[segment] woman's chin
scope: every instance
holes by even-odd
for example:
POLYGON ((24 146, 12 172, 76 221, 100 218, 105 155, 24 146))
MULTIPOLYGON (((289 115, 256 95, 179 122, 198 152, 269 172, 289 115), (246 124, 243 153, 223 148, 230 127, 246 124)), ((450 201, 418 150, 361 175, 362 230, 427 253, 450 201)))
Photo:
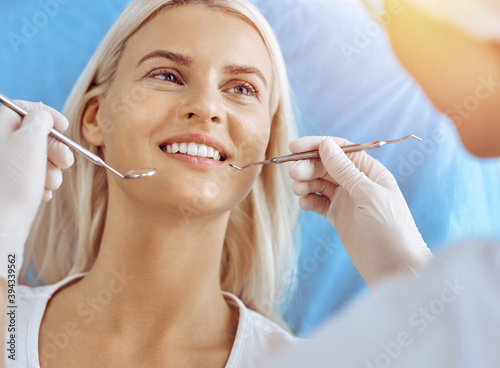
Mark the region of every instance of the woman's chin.
POLYGON ((180 163, 172 159, 167 164, 160 162, 154 162, 157 173, 150 177, 139 179, 115 182, 119 188, 112 184, 109 188, 110 192, 120 193, 121 200, 125 200, 131 203, 130 207, 138 210, 141 208, 148 209, 159 215, 189 217, 198 216, 203 217, 226 213, 236 206, 246 197, 255 181, 256 173, 249 172, 246 176, 237 171, 220 167, 213 169, 197 169, 190 164, 180 163))
POLYGON ((160 216, 165 216, 170 219, 179 219, 187 221, 196 217, 204 218, 203 217, 220 215, 229 212, 238 202, 238 198, 232 198, 231 194, 227 192, 223 196, 221 191, 215 191, 213 186, 207 185, 191 185, 183 184, 166 189, 163 187, 156 190, 150 188, 138 198, 136 193, 135 197, 142 203, 141 207, 148 209, 148 211, 156 213, 160 216))

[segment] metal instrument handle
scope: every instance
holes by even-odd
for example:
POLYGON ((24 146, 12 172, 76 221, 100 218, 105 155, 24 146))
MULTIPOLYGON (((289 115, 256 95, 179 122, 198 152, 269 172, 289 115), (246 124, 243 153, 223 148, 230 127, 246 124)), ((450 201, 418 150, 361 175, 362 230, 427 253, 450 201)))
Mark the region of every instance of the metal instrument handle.
MULTIPOLYGON (((56 129, 52 128, 49 134, 56 139, 73 149, 81 155, 88 159, 94 163, 100 166, 105 166, 105 162, 99 157, 78 144, 69 138, 64 135, 56 129)), ((22 117, 24 117, 29 113, 6 96, 0 93, 0 101, 8 107, 17 113, 22 117)))

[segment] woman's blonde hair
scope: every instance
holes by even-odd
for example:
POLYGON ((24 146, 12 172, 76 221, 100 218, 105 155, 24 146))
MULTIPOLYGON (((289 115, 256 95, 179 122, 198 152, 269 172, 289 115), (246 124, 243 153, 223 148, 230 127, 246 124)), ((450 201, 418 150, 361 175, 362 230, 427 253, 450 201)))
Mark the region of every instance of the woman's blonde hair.
MULTIPOLYGON (((292 236, 297 210, 291 191, 286 167, 282 165, 265 165, 247 198, 231 211, 221 262, 221 288, 235 294, 249 307, 269 318, 279 321, 277 309, 285 294, 294 268, 296 254, 292 236)), ((245 0, 136 0, 127 7, 108 33, 80 77, 67 101, 63 112, 70 122, 70 127, 66 133, 77 142, 102 158, 102 148, 91 145, 84 139, 81 127, 82 117, 90 101, 106 93, 112 82, 128 39, 150 18, 169 8, 185 5, 201 5, 217 9, 240 17, 258 30, 269 51, 274 71, 271 95, 270 111, 272 119, 271 134, 266 156, 271 157, 286 153, 289 140, 296 137, 285 65, 278 43, 268 23, 255 7, 245 0)), ((35 221, 26 249, 26 260, 21 282, 27 282, 27 268, 30 264, 38 278, 30 283, 54 283, 72 274, 89 271, 97 256, 103 232, 108 196, 106 170, 77 155, 74 167, 66 171, 63 186, 56 192, 52 201, 42 206, 35 221)))

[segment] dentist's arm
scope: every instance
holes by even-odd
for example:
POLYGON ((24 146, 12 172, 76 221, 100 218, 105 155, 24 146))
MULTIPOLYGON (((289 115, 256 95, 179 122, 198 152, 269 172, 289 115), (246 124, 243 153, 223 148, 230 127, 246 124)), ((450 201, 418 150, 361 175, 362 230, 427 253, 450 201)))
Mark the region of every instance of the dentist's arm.
MULTIPOLYGON (((0 331, 5 331, 5 308, 9 302, 8 295, 9 285, 17 281, 17 276, 21 268, 25 242, 28 236, 31 225, 41 202, 50 200, 53 190, 57 189, 62 183, 62 176, 61 169, 70 167, 74 160, 72 152, 64 145, 48 137, 51 127, 64 131, 68 126, 67 120, 59 113, 53 109, 44 105, 20 101, 16 102, 30 113, 23 119, 16 113, 4 106, 0 107, 0 273, 1 311, 0 331)), ((5 348, 1 348, 0 353, 0 364, 5 362, 5 348)), ((0 333, 0 345, 5 347, 5 333, 0 333)))
POLYGON ((495 0, 463 0, 458 3, 450 0, 401 0, 401 13, 394 14, 386 26, 393 49, 401 62, 422 87, 437 108, 451 118, 459 131, 464 146, 472 153, 483 157, 496 156, 500 126, 496 122, 500 115, 500 4, 495 0), (495 134, 491 134, 494 126, 498 127, 495 134))

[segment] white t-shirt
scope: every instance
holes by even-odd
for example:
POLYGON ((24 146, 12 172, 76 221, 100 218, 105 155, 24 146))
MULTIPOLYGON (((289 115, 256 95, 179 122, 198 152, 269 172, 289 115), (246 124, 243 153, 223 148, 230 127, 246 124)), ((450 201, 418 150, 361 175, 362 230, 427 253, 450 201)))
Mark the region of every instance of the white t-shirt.
MULTIPOLYGON (((239 319, 236 335, 226 368, 248 368, 261 366, 264 359, 279 349, 284 349, 300 339, 291 335, 275 323, 255 312, 245 307, 241 300, 231 293, 224 292, 225 297, 229 304, 239 312, 239 319)), ((72 281, 84 276, 86 274, 77 274, 66 278, 56 284, 32 288, 21 284, 17 290, 18 295, 15 346, 15 360, 7 359, 7 367, 40 368, 39 361, 38 341, 40 325, 46 308, 47 303, 55 292, 72 281)), ((7 330, 7 343, 10 338, 10 334, 7 330)))
POLYGON ((462 368, 480 367, 485 368, 500 368, 500 243, 475 243, 450 248, 431 262, 419 279, 393 280, 383 285, 370 296, 356 303, 327 324, 310 339, 302 342, 282 354, 265 367, 274 368, 301 368, 305 367, 324 368, 340 367, 361 368, 403 367, 408 368, 441 368, 445 367, 462 368))

